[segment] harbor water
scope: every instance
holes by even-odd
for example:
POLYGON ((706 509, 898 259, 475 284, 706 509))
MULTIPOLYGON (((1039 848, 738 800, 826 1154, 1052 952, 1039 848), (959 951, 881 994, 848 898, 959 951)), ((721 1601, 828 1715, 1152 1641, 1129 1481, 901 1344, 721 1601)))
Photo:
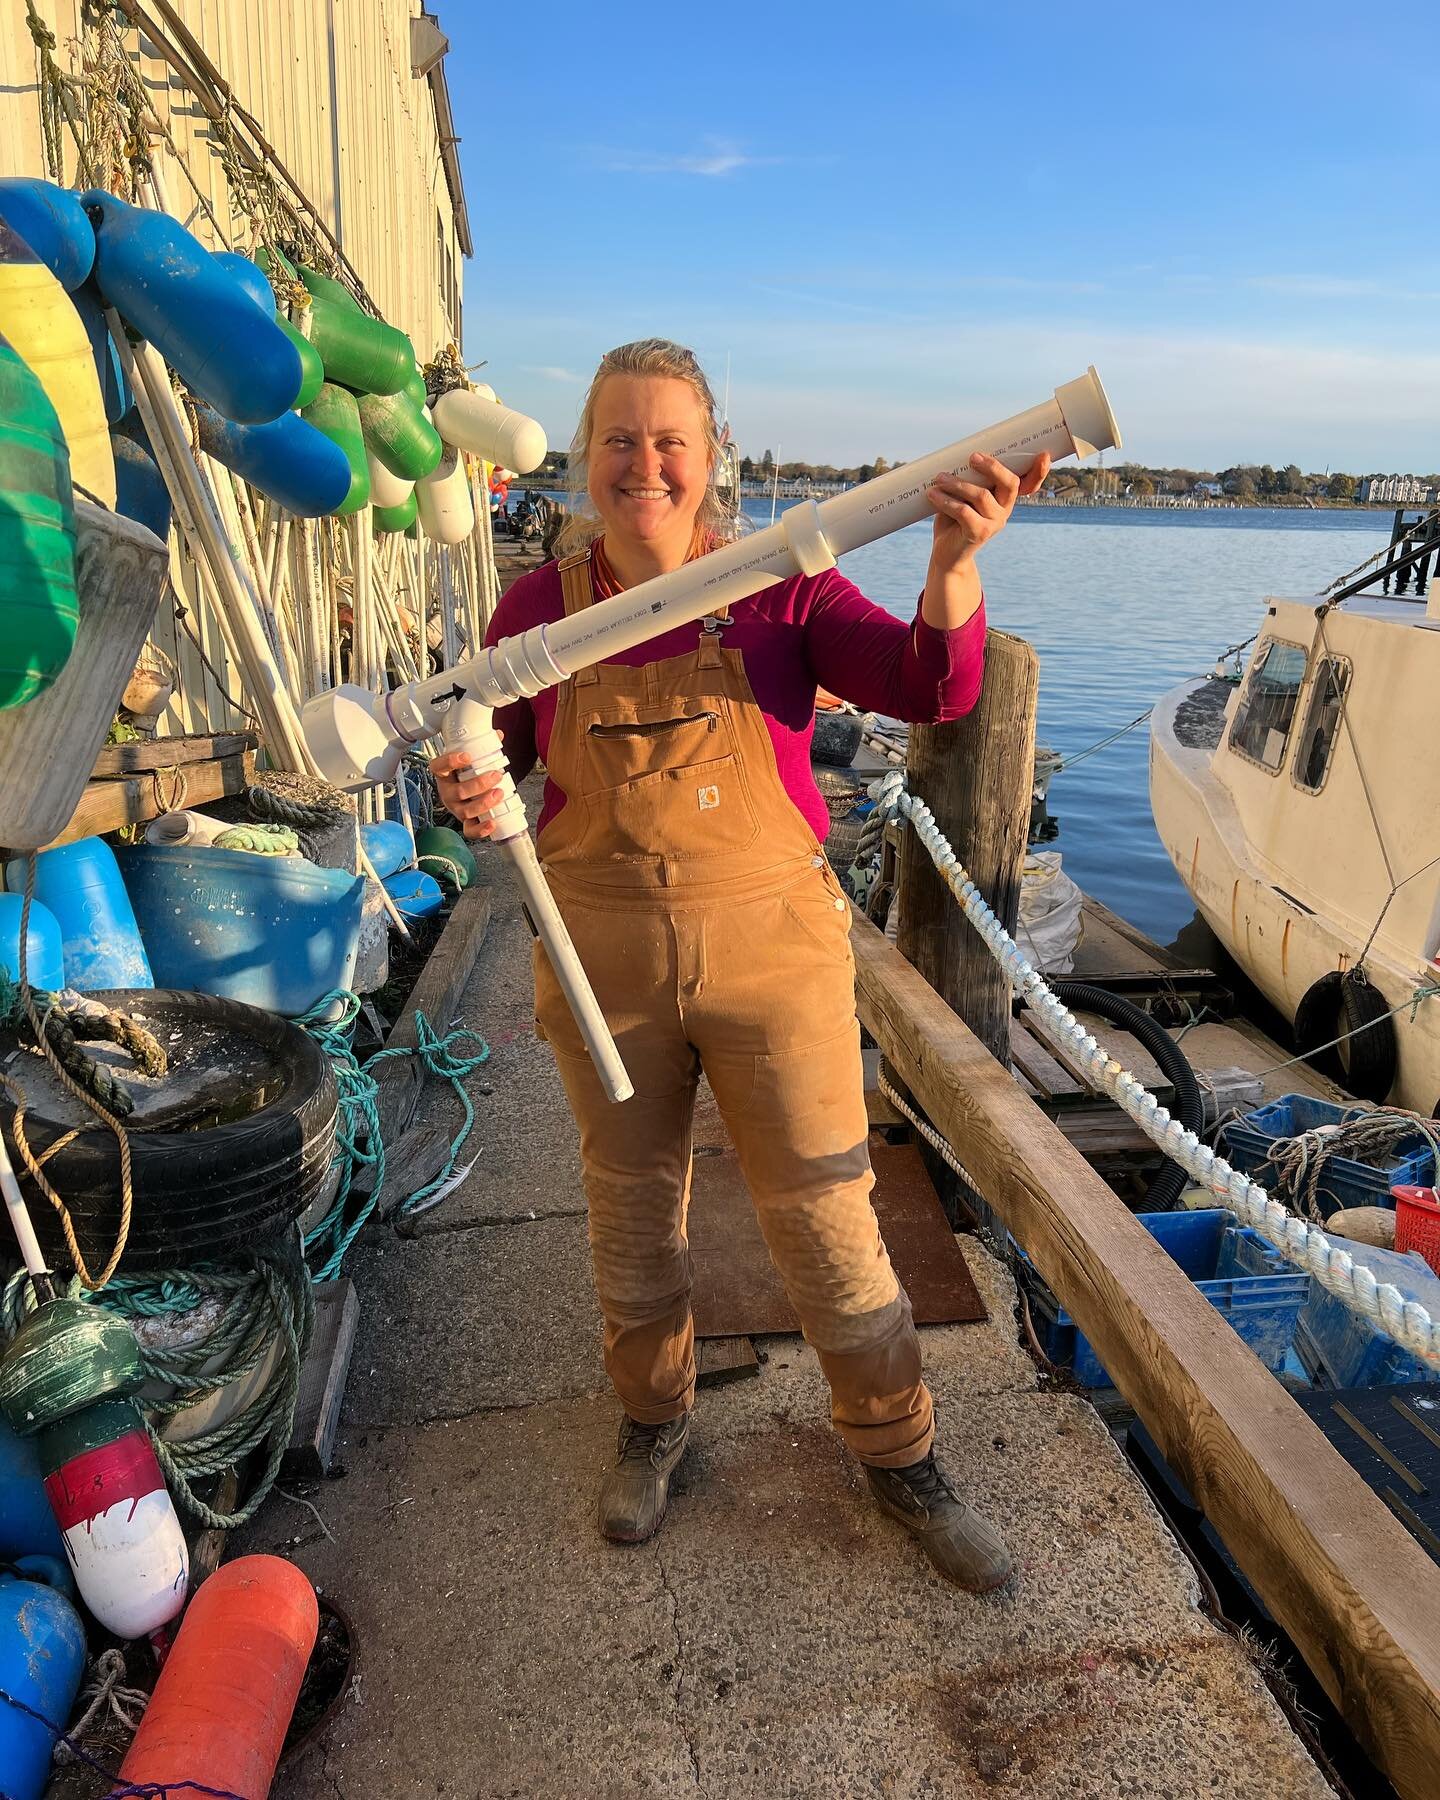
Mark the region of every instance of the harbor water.
MULTIPOLYGON (((1210 670, 1219 652, 1253 635, 1263 619, 1265 596, 1315 594, 1387 542, 1392 514, 1366 511, 1082 508, 1020 507, 1009 529, 981 556, 989 622, 1031 640, 1041 657, 1038 739, 1069 758, 1133 720, 1179 679, 1210 670)), ((1066 869, 1081 886, 1162 943, 1170 943, 1194 910, 1155 833, 1148 802, 1148 725, 1143 725, 1056 777, 1049 794, 1066 869)), ((912 617, 929 556, 930 527, 918 525, 846 556, 841 567, 871 598, 906 618, 912 617)), ((757 523, 769 523, 769 504, 750 502, 757 523)))
MULTIPOLYGON (((1263 619, 1265 597, 1316 594, 1388 542, 1391 510, 1077 507, 1021 505, 1007 530, 981 556, 989 623, 1029 639, 1041 657, 1038 739, 1071 758, 1137 718, 1180 679, 1211 670, 1219 653, 1253 636, 1263 619)), ((1194 917, 1194 909, 1155 833, 1148 800, 1148 724, 1143 724, 1056 777, 1049 794, 1065 868, 1081 886, 1164 945, 1194 917)), ((871 599, 906 619, 913 618, 929 558, 931 527, 923 522, 844 556, 840 567, 871 599)), ((770 500, 747 497, 743 510, 757 529, 771 522, 770 500)))

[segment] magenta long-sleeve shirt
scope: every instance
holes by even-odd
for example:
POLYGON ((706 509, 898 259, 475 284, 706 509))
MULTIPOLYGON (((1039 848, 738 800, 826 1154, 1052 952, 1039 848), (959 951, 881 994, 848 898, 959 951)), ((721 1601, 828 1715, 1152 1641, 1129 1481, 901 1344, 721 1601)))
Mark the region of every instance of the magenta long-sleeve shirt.
MULTIPOLYGON (((981 689, 985 624, 983 605, 964 625, 950 631, 934 628, 918 616, 909 625, 868 600, 848 579, 833 569, 818 576, 789 578, 736 605, 724 634, 725 648, 742 652, 746 674, 771 736, 781 783, 820 841, 829 831, 829 814, 812 777, 809 757, 817 685, 860 707, 912 722, 933 723, 961 717, 973 707, 981 689)), ((564 616, 564 603, 557 563, 550 562, 517 580, 500 600, 486 635, 486 644, 564 616)), ((515 780, 521 780, 540 761, 547 762, 558 690, 552 688, 496 711, 495 718, 515 780)), ((636 667, 694 651, 701 627, 695 622, 675 628, 611 660, 636 667)), ((565 793, 548 777, 538 826, 542 828, 565 805, 565 793)))

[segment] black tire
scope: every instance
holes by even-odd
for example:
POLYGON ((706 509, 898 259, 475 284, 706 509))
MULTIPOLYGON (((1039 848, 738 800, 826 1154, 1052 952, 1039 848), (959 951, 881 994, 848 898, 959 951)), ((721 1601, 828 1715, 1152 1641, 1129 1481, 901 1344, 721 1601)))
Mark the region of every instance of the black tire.
POLYGON ((1397 1073, 1397 1047, 1395 1026, 1383 996, 1369 981, 1362 968, 1344 972, 1332 971, 1321 977, 1304 995, 1296 1012, 1294 1030, 1297 1050, 1321 1073, 1344 1086, 1359 1098, 1381 1104, 1389 1093, 1397 1073), (1331 1041, 1351 1032, 1343 1046, 1331 1041))
MULTIPOLYGON (((323 1051, 303 1029, 267 1011, 215 997, 171 990, 111 991, 93 996, 109 1005, 141 1011, 152 1026, 179 1028, 199 1020, 243 1035, 262 1047, 278 1084, 255 1112, 203 1131, 130 1131, 134 1203, 122 1270, 133 1273, 217 1258, 279 1233, 300 1216, 319 1193, 333 1159, 338 1103, 334 1074, 323 1051)), ((65 1202, 91 1269, 109 1256, 120 1222, 119 1149, 112 1132, 103 1127, 84 1133, 44 1163, 46 1176, 65 1202)), ((42 1247, 56 1268, 69 1266, 69 1256, 57 1214, 22 1170, 17 1167, 42 1247)), ((37 1159, 66 1129, 37 1102, 25 1114, 26 1137, 37 1159)), ((0 1122, 12 1138, 13 1107, 7 1097, 0 1104, 0 1122)))
POLYGON ((810 755, 812 761, 834 767, 846 768, 852 764, 862 741, 862 722, 859 716, 843 712, 822 712, 815 715, 815 726, 810 755))
MULTIPOLYGON (((1179 1045, 1152 1016, 1126 998, 1083 982, 1059 980, 1050 984, 1067 1007, 1097 1014, 1134 1036, 1154 1059, 1175 1092, 1171 1112, 1185 1128, 1199 1134, 1204 1126, 1203 1098, 1196 1077, 1179 1045)), ((1149 1211, 1173 1211, 1189 1178, 1179 1163, 1167 1158, 1147 1189, 1144 1208, 1149 1211)))

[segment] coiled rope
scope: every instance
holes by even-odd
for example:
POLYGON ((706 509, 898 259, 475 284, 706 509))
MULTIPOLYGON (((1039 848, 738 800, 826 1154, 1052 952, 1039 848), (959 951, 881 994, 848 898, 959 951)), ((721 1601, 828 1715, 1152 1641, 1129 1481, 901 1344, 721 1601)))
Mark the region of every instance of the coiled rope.
POLYGON ((385 1179, 386 1157, 377 1104, 378 1084, 372 1070, 385 1062, 416 1055, 428 1072, 448 1082, 463 1107, 464 1119, 440 1174, 400 1202, 400 1213, 415 1211, 449 1182, 474 1122, 474 1108, 463 1086, 465 1079, 489 1059, 491 1049, 479 1033, 458 1027, 441 1036, 422 1011, 415 1014, 417 1045, 380 1050, 362 1065, 355 1056, 349 1034, 362 1004, 355 993, 337 989, 326 994, 296 1022, 310 1032, 332 1063, 339 1091, 342 1121, 337 1130, 336 1161, 342 1166, 336 1197, 325 1217, 306 1236, 305 1249, 317 1282, 337 1278, 349 1248, 377 1205, 385 1179), (362 1204, 347 1218, 351 1189, 358 1168, 373 1167, 374 1177, 362 1204), (467 1040, 480 1045, 476 1055, 460 1056, 456 1047, 467 1040))
MULTIPOLYGON (((162 1348, 139 1334, 141 1364, 148 1379, 175 1389, 171 1399, 143 1401, 151 1443, 175 1498, 204 1526, 230 1530, 250 1520, 271 1491, 292 1435, 301 1369, 314 1325, 314 1296, 295 1231, 279 1242, 255 1247, 232 1260, 132 1276, 116 1276, 102 1294, 87 1291, 76 1278, 63 1290, 68 1298, 89 1299, 133 1323, 192 1314, 209 1303, 215 1314, 213 1326, 182 1348, 162 1348), (243 1380, 273 1356, 276 1364, 262 1391, 222 1425, 187 1441, 172 1441, 163 1436, 163 1421, 243 1380), (245 1505, 229 1513, 218 1512, 196 1494, 193 1484, 228 1468, 264 1447, 266 1462, 245 1505)), ((0 1324, 10 1339, 36 1303, 32 1284, 20 1269, 0 1292, 0 1324)))
POLYGON ((907 821, 981 939, 1035 1016, 1041 1030, 1066 1056, 1086 1070, 1094 1086, 1108 1094, 1166 1156, 1180 1164, 1195 1184, 1211 1192, 1294 1263, 1308 1271, 1329 1292, 1432 1367, 1440 1368, 1440 1325, 1422 1304, 1408 1299, 1392 1284, 1378 1282, 1369 1267, 1355 1260, 1349 1249, 1295 1214, 1187 1129, 1075 1019, 1019 948, 984 899, 924 802, 905 791, 903 773, 897 770, 882 776, 869 790, 884 818, 907 821))
POLYGON ((1284 1190, 1292 1196, 1306 1217, 1318 1221, 1324 1218, 1317 1191, 1329 1165, 1336 1157, 1348 1157, 1367 1163, 1416 1138, 1426 1140, 1440 1168, 1440 1128, 1435 1121, 1398 1108, 1361 1109, 1356 1116, 1335 1125, 1307 1131, 1290 1138, 1277 1140, 1269 1151, 1264 1165, 1274 1169, 1284 1190))

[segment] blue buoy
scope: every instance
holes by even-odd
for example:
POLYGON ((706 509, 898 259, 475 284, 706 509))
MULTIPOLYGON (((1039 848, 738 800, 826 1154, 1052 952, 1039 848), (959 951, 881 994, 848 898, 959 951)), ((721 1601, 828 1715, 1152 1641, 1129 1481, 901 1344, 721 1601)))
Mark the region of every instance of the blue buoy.
POLYGON ((36 257, 47 266, 68 292, 78 287, 91 272, 96 252, 94 232, 78 193, 31 177, 0 177, 0 218, 25 241, 36 257))
POLYGON ((353 471, 342 449, 298 414, 291 411, 272 421, 256 425, 236 424, 205 407, 196 407, 197 426, 202 449, 292 513, 306 518, 330 514, 346 500, 353 471))
POLYGON ((151 341, 189 389, 227 418, 245 424, 275 420, 290 409, 300 392, 304 374, 299 352, 273 319, 267 318, 250 293, 190 232, 167 214, 138 209, 99 189, 81 196, 94 226, 96 243, 95 276, 101 295, 137 333, 151 341))
POLYGON ((164 542, 170 530, 172 507, 169 491, 156 461, 138 409, 111 427, 110 438, 115 465, 117 497, 116 511, 144 525, 164 542))
POLYGON ((382 884, 403 917, 413 919, 429 917, 440 911, 443 904, 443 892, 435 878, 420 869, 410 869, 385 877, 382 884))
POLYGON ((231 274, 234 278, 256 302, 271 320, 276 319, 277 305, 273 288, 263 271, 249 258, 236 251, 213 252, 213 260, 231 274))
MULTIPOLYGON (((35 894, 55 916, 62 934, 65 984, 83 992, 104 989, 152 988, 155 984, 135 916, 112 849, 100 838, 88 838, 37 853, 35 894)), ((27 858, 19 858, 5 866, 6 886, 13 893, 24 893, 27 858)))
MULTIPOLYGON (((37 899, 31 908, 27 938, 27 977, 32 988, 54 992, 64 986, 62 935, 60 926, 53 913, 37 899)), ((6 969, 13 980, 19 979, 20 926, 23 910, 23 893, 0 893, 0 966, 6 969)))
POLYGON ((359 828, 361 840, 377 877, 383 879, 415 863, 415 842, 409 830, 400 820, 383 819, 361 824, 359 828))
POLYGON ((49 1778, 52 1753, 57 1733, 65 1728, 77 1694, 86 1659, 86 1634, 76 1609, 64 1595, 35 1577, 40 1571, 32 1568, 24 1576, 0 1569, 0 1690, 29 1709, 29 1713, 0 1699, 0 1777, 7 1800, 40 1800, 49 1778))
POLYGON ((0 1562, 13 1562, 22 1556, 43 1555, 65 1559, 62 1536, 44 1488, 35 1439, 16 1434, 0 1414, 0 1562))
POLYGON ((107 421, 114 426, 134 408, 134 395, 109 330, 100 296, 91 280, 73 290, 70 297, 85 327, 94 357, 107 421))

